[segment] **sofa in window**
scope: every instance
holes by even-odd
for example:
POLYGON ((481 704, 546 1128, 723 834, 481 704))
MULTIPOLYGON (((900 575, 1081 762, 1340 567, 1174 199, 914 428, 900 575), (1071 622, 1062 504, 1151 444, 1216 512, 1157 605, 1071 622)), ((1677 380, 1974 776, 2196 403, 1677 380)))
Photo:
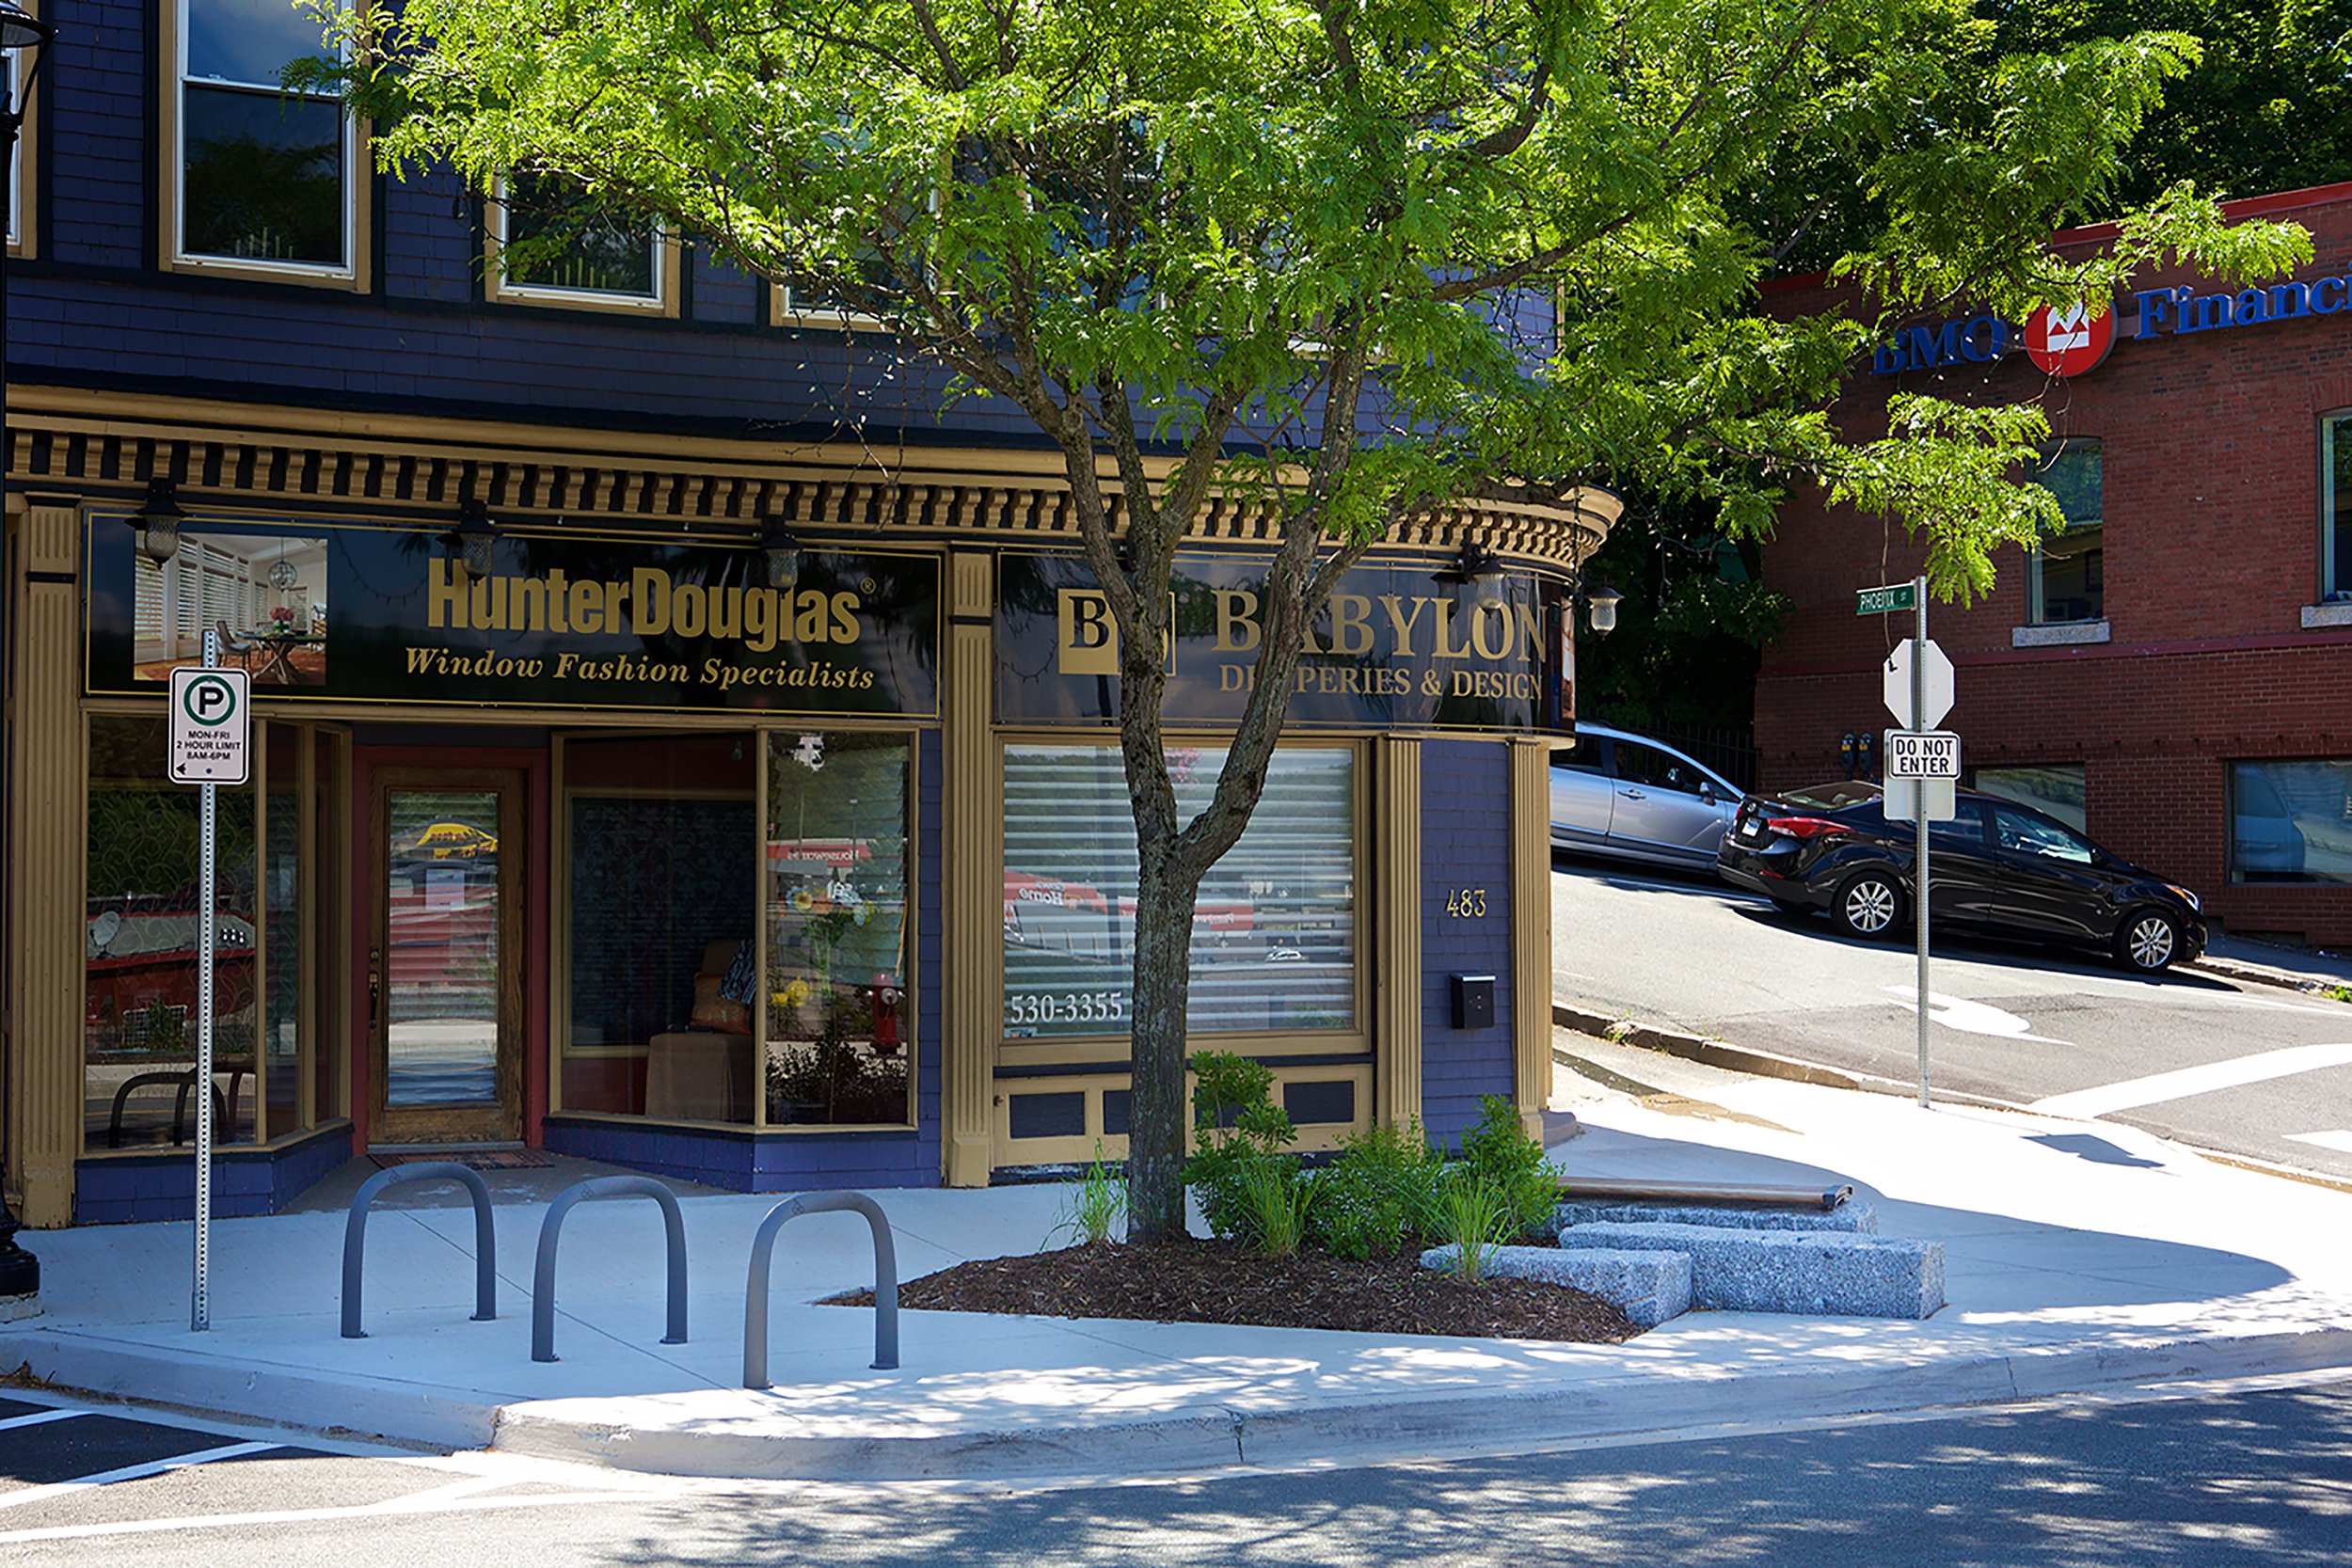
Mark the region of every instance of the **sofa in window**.
POLYGON ((666 1119, 748 1123, 753 1117, 755 1047, 749 1006, 720 995, 721 985, 741 944, 734 939, 722 939, 707 943, 694 979, 692 1006, 687 1026, 655 1035, 647 1044, 645 1116, 666 1119))

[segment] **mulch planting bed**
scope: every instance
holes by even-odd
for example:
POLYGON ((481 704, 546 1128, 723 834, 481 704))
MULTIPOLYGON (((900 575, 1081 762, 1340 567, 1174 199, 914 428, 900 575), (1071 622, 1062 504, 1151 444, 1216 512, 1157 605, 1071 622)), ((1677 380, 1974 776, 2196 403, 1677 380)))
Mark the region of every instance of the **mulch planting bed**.
MULTIPOLYGON (((1378 1333, 1615 1343, 1641 1333, 1613 1305, 1579 1290, 1537 1281, 1505 1278, 1471 1285, 1420 1266, 1415 1254, 1360 1263, 1306 1250, 1286 1258, 1267 1258, 1233 1244, 1196 1240, 1148 1246, 1108 1243, 962 1263, 900 1285, 900 1307, 916 1309, 1307 1328, 1378 1333)), ((872 1306, 871 1291, 831 1298, 831 1305, 872 1306)))

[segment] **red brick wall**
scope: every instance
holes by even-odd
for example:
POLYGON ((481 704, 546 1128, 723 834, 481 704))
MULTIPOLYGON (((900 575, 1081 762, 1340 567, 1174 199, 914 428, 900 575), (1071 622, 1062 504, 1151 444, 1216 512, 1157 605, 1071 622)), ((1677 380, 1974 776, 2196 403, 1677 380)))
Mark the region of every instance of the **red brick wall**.
MULTIPOLYGON (((1946 725, 1961 733, 1968 765, 2080 762, 2086 768, 2090 832, 2112 849, 2194 887, 2228 928, 2352 943, 2352 885, 2228 885, 2226 763, 2233 758, 2352 757, 2352 627, 2303 629, 2300 610, 2318 600, 2318 415, 2352 407, 2352 310, 2135 341, 2135 306, 2120 299, 2118 341, 2103 366, 2069 381, 2044 377, 2021 351, 1995 364, 1854 378, 1836 416, 1852 435, 1883 434, 1885 396, 1899 388, 1965 400, 2039 401, 2056 435, 2103 442, 2106 644, 2016 649, 2010 631, 2026 621, 2025 553, 2014 546, 1998 552, 1995 588, 1973 606, 1932 604, 1930 631, 1957 666, 1958 701, 1946 725)), ((1796 604, 1783 638, 1765 654, 1756 692, 1756 733, 1766 787, 1836 777, 1839 735, 1885 727, 1878 670, 1891 641, 1911 634, 1911 615, 1856 617, 1854 590, 1913 576, 1923 556, 1896 525, 1796 498, 1763 553, 1765 581, 1796 604)), ((2305 280, 2352 272, 2352 184, 2240 204, 2312 230, 2316 260, 2294 275, 2305 280)), ((2210 293, 2218 282, 2179 271, 2145 278, 2138 287, 2192 283, 2210 293)), ((1798 288, 1779 296, 1793 310, 1819 307, 1820 293, 1798 288)))

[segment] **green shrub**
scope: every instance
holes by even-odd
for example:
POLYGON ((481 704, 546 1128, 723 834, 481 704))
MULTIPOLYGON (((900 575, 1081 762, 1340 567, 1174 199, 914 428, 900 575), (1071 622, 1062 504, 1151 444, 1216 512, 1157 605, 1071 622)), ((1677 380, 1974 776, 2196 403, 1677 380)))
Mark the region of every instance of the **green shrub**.
POLYGON ((1104 1164, 1101 1143, 1097 1139, 1093 1158, 1075 1188, 1065 1194, 1060 1212, 1048 1239, 1066 1232, 1080 1244, 1097 1244, 1112 1241, 1115 1229, 1120 1228, 1129 1211, 1128 1191, 1123 1170, 1104 1164))
POLYGON ((1449 1166, 1437 1197, 1440 1240, 1456 1249, 1453 1273, 1466 1283, 1476 1284, 1484 1279, 1487 1251, 1512 1235, 1507 1196, 1490 1180, 1466 1165, 1449 1166))
POLYGON ((1288 1115, 1272 1101, 1273 1072, 1254 1059, 1225 1053, 1202 1053, 1189 1059, 1196 1077, 1194 1100, 1196 1148, 1184 1164, 1184 1180, 1195 1191, 1213 1234, 1263 1247, 1269 1239, 1261 1224, 1263 1214, 1287 1214, 1304 1205, 1297 1162, 1285 1151, 1297 1136, 1288 1115))
POLYGON ((1559 1203, 1558 1173, 1547 1158, 1541 1143, 1524 1132, 1513 1103, 1503 1096, 1490 1095, 1482 1098, 1483 1119, 1462 1137, 1463 1164, 1476 1178, 1493 1187, 1503 1207, 1507 1238, 1520 1235, 1549 1218, 1559 1203))
POLYGON ((1436 1229, 1436 1199, 1444 1160, 1428 1143, 1417 1118, 1403 1132, 1379 1123, 1343 1138, 1340 1157, 1312 1177, 1308 1240, 1326 1252, 1358 1260, 1391 1256, 1436 1229))

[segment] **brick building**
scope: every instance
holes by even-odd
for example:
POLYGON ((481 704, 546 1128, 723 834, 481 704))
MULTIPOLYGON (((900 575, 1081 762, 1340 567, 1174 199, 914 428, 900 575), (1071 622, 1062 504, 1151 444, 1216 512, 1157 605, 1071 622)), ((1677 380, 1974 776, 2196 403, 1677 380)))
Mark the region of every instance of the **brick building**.
MULTIPOLYGON (((1960 733, 1974 783, 2066 815, 2115 851, 2194 888, 2227 929, 2321 943, 2352 943, 2352 183, 2231 202, 2231 215, 2293 221, 2311 230, 2316 256, 2287 281, 2241 292, 2185 269, 2148 276, 2113 302, 2111 347, 2094 320, 2051 372, 2044 341, 2078 324, 2008 324, 1964 314, 1910 325, 1850 383, 1838 418, 1854 434, 1883 431, 1884 397, 1899 388, 1965 399, 2039 402, 2054 434, 2043 475, 2071 519, 2067 533, 1998 554, 1995 589, 1970 607, 1933 605, 1930 631, 1957 666, 1957 704, 1945 724, 1960 733)), ((1910 615, 1857 617, 1855 590, 1913 576, 1923 555, 1895 526, 1801 500, 1787 507, 1763 556, 1765 581, 1795 601, 1784 636, 1764 654, 1755 702, 1763 784, 1769 788, 1837 776, 1841 736, 1883 729, 1879 666, 1892 641, 1911 634, 1910 615)), ((2101 243, 2099 228, 2056 235, 2061 252, 2101 243)), ((1818 284, 1797 283, 1783 293, 1800 309, 1819 304, 1818 284)))

